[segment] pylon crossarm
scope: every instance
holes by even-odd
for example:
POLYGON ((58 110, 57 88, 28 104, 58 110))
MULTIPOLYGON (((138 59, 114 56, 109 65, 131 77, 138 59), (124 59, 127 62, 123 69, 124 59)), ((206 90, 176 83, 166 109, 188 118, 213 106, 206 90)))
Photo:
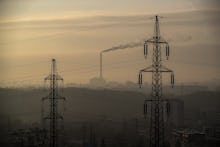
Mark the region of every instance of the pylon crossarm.
POLYGON ((56 78, 56 80, 60 80, 63 81, 63 78, 59 75, 57 73, 56 78))
MULTIPOLYGON (((54 79, 53 78, 51 74, 49 75, 48 76, 44 78, 44 81, 50 80, 54 79)), ((56 74, 55 77, 56 80, 60 80, 63 81, 63 79, 60 75, 56 74)))
POLYGON ((55 98, 57 99, 62 100, 64 100, 65 102, 66 98, 59 95, 55 98))
POLYGON ((154 43, 155 41, 155 39, 153 38, 151 38, 147 40, 146 39, 145 43, 154 43))
POLYGON ((43 81, 51 80, 52 78, 51 74, 49 75, 43 79, 45 80, 43 81))
MULTIPOLYGON (((57 115, 57 119, 63 119, 63 116, 59 114, 57 115)), ((51 117, 50 116, 46 116, 46 117, 43 118, 45 119, 51 119, 51 117)))
POLYGON ((157 101, 164 102, 168 102, 168 100, 166 99, 145 99, 144 103, 145 101, 145 103, 150 102, 157 102, 155 101, 159 102, 157 101))
POLYGON ((59 119, 63 120, 63 116, 59 114, 57 115, 57 119, 59 119))
POLYGON ((164 39, 161 37, 160 38, 158 41, 158 43, 163 44, 167 44, 168 46, 168 42, 164 39))
POLYGON ((52 118, 48 115, 49 116, 44 117, 44 119, 50 119, 52 118))
POLYGON ((152 39, 147 39, 149 40, 145 41, 145 45, 147 43, 152 43, 152 44, 156 42, 156 43, 163 44, 167 44, 168 46, 168 42, 162 38, 157 39, 153 38, 150 38, 152 39))
POLYGON ((148 67, 140 70, 139 73, 146 72, 152 72, 153 70, 153 66, 152 65, 148 67))
POLYGON ((51 98, 48 96, 46 96, 42 98, 42 102, 43 101, 51 98))
POLYGON ((170 69, 163 66, 161 66, 160 71, 161 72, 171 72, 172 74, 173 70, 170 69))

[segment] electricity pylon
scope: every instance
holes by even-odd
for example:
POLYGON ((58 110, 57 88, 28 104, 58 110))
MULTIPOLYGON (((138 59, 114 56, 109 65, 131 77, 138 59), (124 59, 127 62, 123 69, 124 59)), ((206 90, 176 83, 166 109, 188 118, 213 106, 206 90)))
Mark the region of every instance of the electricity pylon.
POLYGON ((151 147, 164 147, 165 145, 165 130, 164 123, 165 109, 166 111, 167 116, 169 115, 170 107, 168 100, 164 99, 162 93, 162 73, 165 72, 171 73, 171 84, 173 88, 174 82, 174 72, 171 70, 162 65, 161 47, 165 45, 166 52, 166 56, 168 60, 169 54, 169 46, 168 42, 163 39, 160 35, 159 22, 158 16, 155 16, 155 24, 154 33, 153 37, 144 42, 144 55, 146 59, 148 52, 148 45, 152 45, 153 46, 153 50, 152 65, 139 71, 139 78, 138 82, 141 88, 142 82, 142 73, 145 72, 151 72, 152 74, 152 89, 151 96, 150 98, 145 100, 144 105, 144 114, 146 119, 148 107, 147 106, 148 102, 150 105, 150 133, 149 140, 150 138, 149 145, 151 147))
POLYGON ((48 81, 50 81, 50 86, 49 95, 45 97, 42 98, 42 101, 46 100, 50 100, 49 101, 50 108, 49 115, 45 117, 43 115, 43 119, 48 119, 50 120, 49 127, 49 146, 52 147, 58 147, 59 143, 58 142, 58 119, 63 119, 63 116, 58 113, 58 100, 65 100, 65 97, 60 96, 59 94, 59 90, 58 81, 63 81, 63 78, 58 74, 56 66, 56 60, 54 59, 52 59, 51 69, 51 73, 45 78, 44 77, 45 82, 48 81))

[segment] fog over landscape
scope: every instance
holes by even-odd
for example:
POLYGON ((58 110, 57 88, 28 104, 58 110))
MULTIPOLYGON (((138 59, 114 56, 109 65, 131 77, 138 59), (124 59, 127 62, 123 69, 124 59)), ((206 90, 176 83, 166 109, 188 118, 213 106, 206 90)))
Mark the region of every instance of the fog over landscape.
POLYGON ((220 48, 220 1, 214 0, 120 0, 0 0, 0 112, 0 147, 7 147, 153 147, 220 147, 220 48))
MULTIPOLYGON (((81 2, 56 1, 51 4, 50 1, 30 1, 23 0, 19 1, 1 1, 0 31, 0 40, 1 58, 0 67, 2 70, 0 82, 2 86, 12 86, 32 85, 41 84, 44 76, 48 74, 48 70, 51 58, 56 58, 59 65, 59 70, 65 78, 66 83, 88 83, 90 79, 98 76, 99 68, 99 52, 106 49, 122 44, 126 44, 130 42, 138 42, 144 39, 149 38, 153 35, 153 23, 151 18, 155 13, 164 17, 161 20, 161 34, 170 43, 171 53, 170 61, 162 63, 175 69, 177 83, 194 82, 219 82, 219 38, 219 25, 220 21, 219 16, 218 2, 214 0, 210 1, 203 0, 183 1, 157 2, 140 0, 139 2, 129 1, 125 3, 122 1, 105 1, 106 5, 98 0, 93 1, 81 2), (117 5, 117 7, 110 7, 117 5)), ((103 58, 104 78, 109 81, 117 81, 124 82, 128 80, 136 82, 137 70, 144 66, 151 64, 151 58, 149 55, 149 60, 145 61, 142 54, 143 46, 128 49, 106 53, 103 58)))

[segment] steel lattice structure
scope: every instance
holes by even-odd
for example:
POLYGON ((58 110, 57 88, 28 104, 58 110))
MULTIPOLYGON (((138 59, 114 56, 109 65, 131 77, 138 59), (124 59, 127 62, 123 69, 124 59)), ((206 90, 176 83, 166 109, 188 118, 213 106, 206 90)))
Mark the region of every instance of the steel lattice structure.
POLYGON ((171 73, 171 84, 173 88, 174 82, 174 72, 171 70, 162 65, 162 58, 161 54, 162 52, 161 50, 164 45, 165 47, 167 60, 169 56, 169 46, 168 42, 163 39, 160 35, 159 22, 159 17, 155 15, 155 24, 154 33, 153 37, 144 42, 144 55, 146 59, 148 52, 148 45, 152 45, 153 46, 153 50, 152 65, 139 71, 139 84, 141 88, 142 82, 142 73, 145 72, 151 72, 152 74, 152 90, 150 99, 146 99, 144 103, 144 112, 145 118, 147 115, 147 111, 148 109, 147 104, 150 104, 150 133, 149 140, 150 138, 149 145, 151 147, 164 147, 165 145, 164 117, 165 113, 169 115, 170 107, 168 100, 164 99, 162 93, 162 73, 165 72, 171 73))
MULTIPOLYGON (((50 120, 49 125, 49 146, 52 147, 58 147, 58 119, 63 119, 63 116, 58 113, 58 100, 65 100, 65 97, 60 96, 59 94, 59 90, 58 81, 63 81, 63 78, 58 74, 56 66, 56 60, 54 59, 52 59, 51 69, 51 73, 45 78, 44 77, 45 82, 48 81, 50 81, 50 86, 49 95, 45 97, 42 98, 42 101, 49 100, 50 109, 49 114, 48 116, 44 117, 44 114, 42 114, 43 120, 43 127, 45 125, 44 121, 45 119, 49 119, 50 120)), ((42 106, 42 113, 44 112, 42 106)))

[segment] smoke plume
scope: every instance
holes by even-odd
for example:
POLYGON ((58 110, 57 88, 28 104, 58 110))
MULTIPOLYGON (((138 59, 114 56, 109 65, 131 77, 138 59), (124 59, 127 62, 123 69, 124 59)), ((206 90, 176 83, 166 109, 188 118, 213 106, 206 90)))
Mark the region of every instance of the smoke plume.
POLYGON ((135 42, 131 42, 129 43, 116 46, 114 46, 111 48, 103 50, 102 53, 107 52, 108 52, 121 49, 132 48, 136 47, 141 46, 144 44, 144 41, 140 40, 142 41, 135 42))

